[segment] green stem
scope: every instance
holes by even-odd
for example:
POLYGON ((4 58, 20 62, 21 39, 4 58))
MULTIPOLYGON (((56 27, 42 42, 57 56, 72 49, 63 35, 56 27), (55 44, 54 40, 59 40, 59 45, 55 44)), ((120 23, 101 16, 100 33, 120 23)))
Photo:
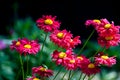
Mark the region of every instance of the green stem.
POLYGON ((103 52, 105 52, 106 49, 105 45, 102 51, 103 52))
POLYGON ((41 48, 40 57, 39 59, 41 59, 42 55, 43 47, 44 49, 45 42, 47 38, 48 33, 45 34, 45 40, 44 38, 43 44, 41 48))
POLYGON ((79 78, 79 80, 81 80, 82 75, 82 71, 79 78))
POLYGON ((28 75, 28 65, 29 55, 27 55, 27 70, 26 75, 28 75))
POLYGON ((64 80, 64 78, 68 71, 66 71, 61 80, 64 80))
POLYGON ((72 73, 70 78, 72 79, 73 75, 74 77, 75 72, 72 73))
POLYGON ((61 72, 62 68, 63 67, 61 67, 53 79, 54 80, 55 80, 55 79, 60 72, 61 72))
POLYGON ((91 37, 95 31, 94 29, 87 39, 83 46, 78 53, 78 55, 80 55, 86 45, 91 37))
POLYGON ((18 72, 15 80, 18 80, 20 72, 21 72, 21 70, 20 68, 18 72))
POLYGON ((95 75, 93 75, 93 76, 88 79, 88 80, 92 80, 95 75))
POLYGON ((70 80, 71 73, 71 69, 69 72, 68 80, 70 80))
POLYGON ((93 56, 94 56, 100 51, 101 47, 99 48, 98 49, 93 56))
POLYGON ((86 74, 83 78, 83 80, 86 78, 86 74))
POLYGON ((24 72, 22 59, 21 55, 19 55, 21 66, 22 70, 23 80, 24 80, 24 72))

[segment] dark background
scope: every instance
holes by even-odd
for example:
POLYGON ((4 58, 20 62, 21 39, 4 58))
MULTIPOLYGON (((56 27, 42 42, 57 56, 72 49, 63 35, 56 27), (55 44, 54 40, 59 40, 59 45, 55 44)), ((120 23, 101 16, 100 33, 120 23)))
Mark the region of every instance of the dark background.
POLYGON ((57 19, 62 22, 61 27, 61 29, 65 29, 69 30, 75 35, 87 35, 91 32, 91 28, 87 29, 86 29, 84 24, 87 19, 97 19, 106 18, 110 21, 114 21, 115 23, 115 25, 120 25, 120 14, 119 10, 120 10, 119 6, 119 2, 110 0, 93 0, 95 1, 89 0, 54 0, 31 0, 27 1, 27 0, 20 1, 4 0, 0 0, 0 25, 1 29, 0 30, 0 34, 4 35, 8 35, 8 33, 6 29, 7 26, 13 23, 13 17, 15 16, 14 13, 13 4, 16 3, 18 4, 18 8, 17 13, 18 11, 17 17, 20 18, 24 18, 30 16, 31 16, 34 21, 35 21, 44 14, 53 15, 57 16, 57 19))

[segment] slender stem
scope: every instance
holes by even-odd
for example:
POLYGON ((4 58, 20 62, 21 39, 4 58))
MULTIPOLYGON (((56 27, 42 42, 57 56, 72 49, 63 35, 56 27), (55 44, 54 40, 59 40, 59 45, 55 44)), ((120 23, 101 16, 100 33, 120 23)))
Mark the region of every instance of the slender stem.
POLYGON ((99 48, 98 49, 93 56, 94 56, 100 51, 101 47, 99 48))
POLYGON ((22 70, 23 80, 24 80, 24 72, 22 59, 21 55, 19 55, 21 66, 22 70))
POLYGON ((78 55, 80 55, 86 45, 91 37, 95 31, 94 29, 87 39, 83 46, 78 53, 78 55))
POLYGON ((75 72, 72 73, 70 78, 72 79, 73 75, 74 77, 75 72))
POLYGON ((62 68, 63 67, 61 67, 53 79, 54 80, 55 80, 55 79, 60 72, 61 72, 62 68))
POLYGON ((106 49, 105 45, 102 51, 103 52, 105 52, 106 49))
POLYGON ((79 80, 81 80, 82 75, 82 71, 80 74, 79 80))
POLYGON ((83 80, 86 78, 86 74, 83 78, 83 80))
POLYGON ((92 80, 95 75, 93 75, 93 76, 88 79, 91 80, 92 80))
POLYGON ((70 80, 71 73, 71 69, 69 72, 68 80, 70 80))
POLYGON ((44 49, 45 42, 47 38, 48 33, 45 34, 45 40, 44 38, 43 44, 41 48, 40 56, 39 59, 41 59, 42 55, 43 47, 44 49))
POLYGON ((27 55, 27 70, 26 75, 28 75, 28 65, 29 55, 27 55))
POLYGON ((64 80, 64 78, 68 71, 66 71, 61 80, 64 80))
POLYGON ((15 80, 18 80, 20 72, 21 72, 21 68, 18 72, 18 73, 15 80))

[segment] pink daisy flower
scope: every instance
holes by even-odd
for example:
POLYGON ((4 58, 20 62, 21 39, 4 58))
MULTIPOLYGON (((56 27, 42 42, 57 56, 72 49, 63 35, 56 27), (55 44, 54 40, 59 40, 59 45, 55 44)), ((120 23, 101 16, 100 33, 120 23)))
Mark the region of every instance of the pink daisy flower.
POLYGON ((118 46, 120 42, 120 34, 111 34, 113 35, 108 35, 104 37, 103 36, 99 36, 98 39, 98 45, 99 43, 102 47, 106 46, 104 47, 108 48, 112 46, 118 46))
POLYGON ((60 22, 56 21, 56 16, 52 17, 52 15, 43 15, 41 19, 40 17, 36 22, 38 27, 46 32, 51 32, 55 30, 59 29, 60 25, 60 22))
POLYGON ((54 42, 55 44, 60 45, 61 45, 61 43, 66 41, 67 38, 68 40, 71 39, 72 35, 73 34, 69 34, 71 33, 66 31, 68 30, 61 30, 63 31, 57 30, 55 30, 52 34, 51 32, 50 39, 50 40, 54 42))
POLYGON ((93 26, 96 30, 98 28, 101 23, 101 21, 97 19, 93 19, 95 20, 87 20, 85 23, 86 26, 93 26))
POLYGON ((115 57, 108 57, 107 55, 103 54, 97 57, 95 57, 95 62, 99 65, 105 65, 109 67, 110 67, 115 64, 116 64, 116 60, 115 57))
POLYGON ((38 42, 34 40, 31 40, 31 41, 25 38, 21 40, 22 45, 20 47, 20 53, 28 54, 26 53, 30 54, 34 54, 38 53, 38 52, 40 49, 40 44, 38 44, 38 42))
POLYGON ((75 54, 72 54, 68 56, 69 57, 64 58, 64 62, 63 66, 68 70, 75 70, 77 67, 76 57, 75 54))
POLYGON ((50 40, 59 46, 64 48, 67 49, 74 48, 76 45, 81 44, 81 41, 79 40, 80 36, 78 36, 74 38, 73 37, 71 33, 65 30, 59 31, 61 30, 55 30, 50 36, 50 40), (72 38, 73 38, 73 39, 72 40, 72 38))
POLYGON ((64 46, 66 49, 69 49, 69 48, 75 48, 75 46, 77 46, 78 44, 81 44, 81 40, 79 39, 80 38, 80 36, 76 36, 75 38, 72 39, 69 39, 69 40, 67 39, 65 43, 61 45, 64 46), (67 41, 68 40, 68 41, 67 41))
POLYGON ((19 52, 21 53, 19 54, 23 54, 26 55, 27 53, 30 54, 34 54, 38 53, 38 52, 40 49, 40 45, 37 41, 33 40, 31 40, 31 41, 25 38, 23 39, 18 39, 18 41, 13 41, 11 45, 10 46, 11 49, 15 49, 19 52))
POLYGON ((20 42, 21 39, 16 40, 18 41, 14 40, 13 40, 11 45, 10 46, 11 51, 12 50, 17 49, 15 50, 19 51, 19 48, 21 44, 21 40, 20 42))
POLYGON ((81 56, 77 56, 76 58, 77 66, 81 68, 82 66, 83 65, 90 62, 91 61, 84 56, 82 54, 81 56))
POLYGON ((63 66, 63 62, 66 57, 72 54, 71 50, 67 50, 66 52, 59 52, 56 50, 55 50, 52 55, 52 60, 56 62, 57 66, 58 65, 62 64, 63 66))
POLYGON ((105 34, 104 35, 109 33, 110 34, 114 34, 119 33, 120 26, 115 26, 114 23, 115 22, 109 23, 110 22, 106 19, 101 19, 101 21, 100 19, 101 23, 97 29, 97 32, 101 34, 105 34))
POLYGON ((32 69, 32 73, 33 75, 37 74, 42 77, 49 77, 53 75, 53 71, 49 69, 45 68, 41 66, 37 67, 33 67, 32 69))
POLYGON ((95 64, 90 62, 88 63, 87 63, 83 65, 82 64, 81 70, 83 73, 89 76, 93 74, 99 73, 100 72, 100 68, 95 64))

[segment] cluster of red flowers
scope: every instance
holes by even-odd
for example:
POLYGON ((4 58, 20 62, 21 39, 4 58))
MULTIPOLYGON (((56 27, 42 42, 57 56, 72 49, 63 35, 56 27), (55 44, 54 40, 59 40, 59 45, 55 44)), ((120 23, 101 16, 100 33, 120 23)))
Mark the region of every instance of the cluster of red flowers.
POLYGON ((86 26, 90 26, 90 25, 94 26, 95 29, 98 33, 98 37, 99 35, 98 40, 98 44, 99 44, 103 47, 109 48, 109 47, 113 46, 117 46, 120 42, 120 36, 119 32, 120 26, 115 26, 113 20, 111 24, 107 19, 101 19, 99 20, 87 20, 85 24, 86 26))
MULTIPOLYGON (((103 65, 110 67, 115 64, 116 64, 116 60, 115 57, 110 57, 102 52, 97 52, 99 53, 95 56, 93 56, 94 60, 95 61, 90 61, 92 60, 88 58, 83 55, 79 55, 79 56, 73 52, 73 49, 79 44, 81 44, 80 36, 73 37, 73 36, 70 31, 65 30, 67 29, 61 30, 59 30, 60 26, 61 23, 58 21, 56 21, 56 17, 57 16, 53 17, 50 15, 44 15, 36 21, 37 25, 40 29, 45 31, 46 32, 51 32, 50 36, 50 40, 57 45, 67 50, 65 52, 61 51, 56 51, 58 50, 53 51, 52 56, 52 61, 54 61, 57 65, 61 65, 65 67, 68 70, 74 70, 79 68, 83 73, 89 76, 96 73, 100 72, 100 66, 103 65)), ((107 19, 101 19, 99 20, 87 20, 85 23, 86 26, 90 26, 90 25, 94 26, 95 30, 97 30, 99 36, 98 39, 98 44, 99 44, 103 47, 104 47, 108 48, 112 46, 116 46, 120 43, 120 39, 119 28, 120 26, 115 26, 113 22, 111 23, 109 23, 107 19)), ((36 54, 40 49, 40 44, 38 44, 38 42, 34 40, 30 41, 27 39, 18 39, 18 41, 13 41, 11 46, 11 49, 16 49, 20 54, 24 53, 26 56, 27 52, 29 54, 36 54)), ((33 67, 32 70, 32 77, 26 79, 29 80, 38 80, 40 79, 36 78, 35 74, 37 74, 42 77, 48 77, 53 75, 53 71, 46 68, 42 66, 38 66, 40 67, 33 67)))
POLYGON ((93 62, 88 58, 87 58, 83 55, 77 56, 73 51, 69 50, 68 50, 65 52, 59 52, 56 50, 55 50, 52 55, 52 59, 55 63, 56 62, 57 65, 61 65, 63 66, 68 70, 74 70, 78 68, 81 69, 82 72, 89 76, 90 75, 95 74, 99 72, 100 72, 100 66, 103 65, 109 66, 109 67, 115 64, 116 64, 116 60, 115 57, 108 57, 107 55, 103 54, 100 53, 102 52, 98 53, 102 55, 97 56, 99 55, 96 56, 94 62, 93 62))

